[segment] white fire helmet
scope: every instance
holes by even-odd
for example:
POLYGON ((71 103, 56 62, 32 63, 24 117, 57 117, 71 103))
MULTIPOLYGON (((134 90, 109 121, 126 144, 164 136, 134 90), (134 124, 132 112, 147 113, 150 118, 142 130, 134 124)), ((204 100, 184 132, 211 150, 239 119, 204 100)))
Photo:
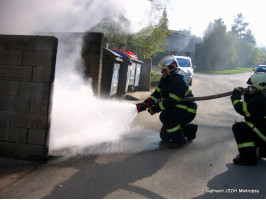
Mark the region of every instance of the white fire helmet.
POLYGON ((173 74, 179 67, 178 66, 176 58, 172 56, 166 56, 164 57, 159 61, 157 66, 159 67, 157 68, 165 69, 166 69, 166 70, 168 74, 169 75, 173 74))
POLYGON ((261 91, 266 90, 266 73, 262 72, 258 72, 254 74, 248 79, 247 84, 255 87, 259 90, 261 91))

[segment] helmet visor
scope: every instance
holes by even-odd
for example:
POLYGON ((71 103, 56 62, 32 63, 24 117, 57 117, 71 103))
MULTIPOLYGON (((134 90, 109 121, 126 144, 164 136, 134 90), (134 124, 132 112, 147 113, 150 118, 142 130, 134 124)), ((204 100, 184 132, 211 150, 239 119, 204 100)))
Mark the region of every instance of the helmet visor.
POLYGON ((172 56, 167 56, 163 58, 159 61, 159 62, 157 66, 159 67, 157 68, 164 68, 165 70, 165 67, 170 65, 171 63, 176 62, 177 63, 176 59, 172 56))

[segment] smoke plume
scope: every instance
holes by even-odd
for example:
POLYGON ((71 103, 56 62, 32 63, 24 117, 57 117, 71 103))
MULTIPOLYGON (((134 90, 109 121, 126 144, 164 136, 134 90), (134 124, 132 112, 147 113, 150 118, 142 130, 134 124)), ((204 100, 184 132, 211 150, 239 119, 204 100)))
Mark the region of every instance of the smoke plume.
POLYGON ((111 142, 119 140, 128 129, 131 122, 138 113, 134 104, 108 100, 100 100, 94 96, 90 82, 86 81, 82 79, 82 73, 81 69, 83 64, 81 55, 82 43, 83 39, 82 34, 70 34, 66 37, 61 35, 65 35, 61 33, 58 35, 54 35, 59 38, 54 89, 52 115, 50 134, 50 144, 49 146, 51 155, 65 155, 66 150, 68 155, 83 154, 86 149, 93 145, 98 145, 104 142, 111 142))
MULTIPOLYGON (((110 145, 111 143, 115 144, 129 134, 129 125, 137 113, 135 105, 131 104, 105 100, 99 100, 94 95, 90 83, 83 81, 80 72, 76 69, 81 69, 82 62, 81 57, 82 38, 75 38, 65 41, 59 38, 56 66, 56 71, 54 87, 52 115, 50 134, 50 155, 74 155, 88 152, 88 148, 96 145, 109 143, 110 144, 100 149, 109 152, 112 148, 112 152, 121 151, 125 146, 118 145, 120 149, 114 148, 116 145, 110 145)), ((151 3, 147 0, 69 0, 47 0, 43 1, 29 0, 0 0, 0 34, 33 34, 43 32, 84 32, 97 24, 102 19, 106 17, 112 17, 116 15, 122 15, 130 21, 130 31, 135 32, 148 25, 151 12, 151 3)), ((93 153, 97 153, 94 147, 93 153)))
POLYGON ((96 25, 99 21, 105 17, 112 17, 116 15, 122 15, 131 22, 129 31, 135 32, 148 25, 151 14, 151 3, 147 0, 79 0, 47 0, 43 1, 37 0, 0 0, 0 34, 29 34, 35 32, 83 32, 96 25))

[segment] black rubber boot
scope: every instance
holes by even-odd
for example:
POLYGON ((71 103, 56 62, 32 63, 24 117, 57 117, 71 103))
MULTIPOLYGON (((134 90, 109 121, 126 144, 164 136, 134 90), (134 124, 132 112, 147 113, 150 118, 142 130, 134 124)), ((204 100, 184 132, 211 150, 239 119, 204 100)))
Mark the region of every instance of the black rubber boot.
POLYGON ((187 124, 187 125, 183 127, 183 130, 184 134, 188 141, 191 141, 195 139, 196 138, 196 134, 198 127, 198 125, 196 124, 187 124))
POLYGON ((261 158, 266 158, 266 148, 264 147, 259 147, 258 152, 258 157, 261 158))
POLYGON ((169 138, 167 134, 161 132, 160 135, 160 137, 163 143, 165 143, 169 142, 170 139, 169 138))
POLYGON ((258 161, 257 157, 255 156, 249 156, 241 154, 239 154, 236 156, 237 157, 233 159, 233 162, 238 165, 245 165, 256 166, 258 161))
POLYGON ((186 139, 183 134, 182 132, 180 133, 175 133, 172 135, 171 136, 171 140, 166 143, 166 147, 170 149, 175 149, 180 147, 186 144, 186 139))
POLYGON ((170 138, 169 139, 169 135, 166 131, 164 127, 162 127, 160 133, 160 137, 162 141, 162 143, 166 143, 169 142, 170 138))
POLYGON ((174 149, 179 148, 187 143, 186 142, 186 141, 179 142, 175 141, 171 140, 173 141, 168 141, 170 142, 166 143, 166 147, 170 149, 174 149))

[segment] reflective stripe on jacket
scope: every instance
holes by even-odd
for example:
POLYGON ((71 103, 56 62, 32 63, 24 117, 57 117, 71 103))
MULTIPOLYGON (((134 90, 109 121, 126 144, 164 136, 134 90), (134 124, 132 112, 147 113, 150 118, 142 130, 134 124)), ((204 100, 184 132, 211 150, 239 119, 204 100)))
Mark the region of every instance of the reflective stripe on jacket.
POLYGON ((155 106, 156 113, 167 109, 173 108, 177 108, 186 109, 188 112, 195 113, 197 112, 197 104, 193 101, 183 101, 184 97, 193 97, 193 94, 191 89, 189 85, 183 76, 176 73, 172 75, 167 77, 167 79, 166 79, 162 77, 158 85, 155 89, 151 96, 152 100, 157 101, 155 100, 160 100, 155 106))
POLYGON ((232 103, 236 112, 245 117, 245 121, 249 122, 253 124, 261 130, 265 131, 266 129, 266 117, 265 119, 266 113, 266 96, 265 96, 260 92, 255 93, 250 95, 245 93, 244 94, 244 98, 245 99, 241 100, 241 96, 242 96, 241 92, 234 90, 232 95, 231 98, 232 103))

